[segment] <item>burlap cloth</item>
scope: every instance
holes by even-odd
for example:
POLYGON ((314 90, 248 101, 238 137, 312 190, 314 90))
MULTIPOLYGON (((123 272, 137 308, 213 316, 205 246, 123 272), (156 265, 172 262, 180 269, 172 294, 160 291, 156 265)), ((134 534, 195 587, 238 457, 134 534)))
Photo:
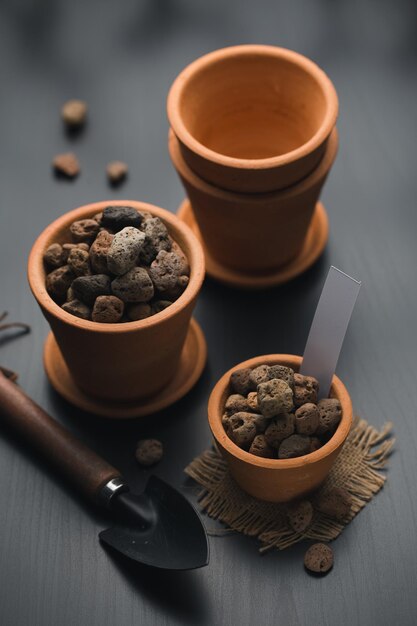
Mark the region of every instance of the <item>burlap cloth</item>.
POLYGON ((391 436, 392 424, 388 423, 379 431, 362 419, 355 418, 352 428, 343 448, 323 486, 319 489, 320 493, 335 487, 343 487, 351 494, 353 503, 350 513, 343 522, 334 520, 315 510, 312 523, 304 533, 295 533, 288 524, 285 505, 263 502, 248 495, 239 488, 229 474, 226 463, 215 449, 207 450, 192 461, 185 470, 186 474, 196 481, 202 487, 198 499, 202 510, 212 518, 226 525, 226 529, 212 530, 208 533, 212 535, 222 535, 236 531, 252 537, 258 538, 261 543, 260 552, 263 553, 272 548, 284 549, 304 539, 326 542, 335 539, 356 515, 379 491, 386 481, 386 476, 380 471, 385 468, 395 440, 391 436))

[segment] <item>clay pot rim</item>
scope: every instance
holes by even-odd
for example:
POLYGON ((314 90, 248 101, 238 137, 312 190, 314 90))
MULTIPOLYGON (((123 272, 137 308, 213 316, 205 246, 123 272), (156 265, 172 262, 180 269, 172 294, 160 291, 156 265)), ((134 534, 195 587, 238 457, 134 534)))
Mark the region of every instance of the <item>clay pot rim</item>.
POLYGON ((219 49, 202 56, 192 62, 182 70, 173 83, 168 94, 167 105, 167 111, 169 122, 179 140, 191 151, 197 154, 204 159, 226 167, 255 170, 269 169, 287 165, 303 158, 320 146, 326 139, 335 125, 338 114, 338 99, 336 91, 330 79, 318 65, 303 55, 289 49, 270 45, 246 44, 219 49), (287 60, 301 68, 312 76, 322 90, 327 102, 327 111, 319 128, 309 140, 294 150, 284 154, 260 159, 247 159, 228 156, 210 149, 193 137, 184 124, 181 113, 181 101, 184 88, 196 73, 217 61, 235 56, 244 56, 249 54, 253 55, 274 57, 287 60))
POLYGON ((204 253, 200 243, 190 228, 186 225, 174 214, 164 209, 148 203, 132 200, 110 200, 83 205, 65 213, 51 223, 43 230, 34 243, 29 255, 27 271, 29 284, 33 294, 40 306, 62 322, 85 331, 112 334, 127 333, 161 324, 184 308, 196 297, 200 290, 205 277, 205 264, 204 253), (187 242, 189 246, 188 260, 191 270, 189 283, 180 297, 164 310, 148 318, 136 321, 110 324, 81 319, 63 310, 48 294, 45 286, 43 256, 44 251, 49 244, 53 242, 54 234, 64 227, 68 228, 71 222, 80 219, 85 219, 103 210, 107 206, 132 206, 140 211, 147 211, 162 219, 169 229, 175 241, 175 231, 180 233, 187 242))
POLYGON ((213 389, 208 402, 208 419, 210 428, 215 439, 229 454, 248 464, 259 468, 270 469, 290 469, 306 467, 320 461, 333 453, 342 446, 348 435, 352 424, 353 412, 351 400, 347 389, 338 377, 334 376, 331 389, 331 395, 339 399, 342 406, 342 419, 333 437, 317 451, 292 459, 268 459, 256 456, 240 448, 227 436, 221 420, 222 416, 221 407, 224 403, 229 384, 230 376, 233 371, 246 367, 252 368, 265 363, 270 364, 280 364, 290 366, 297 372, 303 358, 297 355, 279 354, 271 354, 252 358, 241 363, 228 370, 219 380, 213 389))
POLYGON ((192 183, 192 185, 213 197, 218 198, 223 200, 238 201, 244 204, 248 202, 261 204, 269 199, 272 201, 284 201, 303 193, 312 186, 329 171, 336 157, 338 148, 338 132, 335 126, 331 132, 329 138, 323 157, 313 171, 299 181, 287 187, 273 191, 252 193, 238 192, 226 189, 216 186, 202 178, 192 170, 185 160, 181 152, 179 141, 172 128, 170 128, 168 134, 168 145, 171 159, 175 167, 182 176, 192 183))

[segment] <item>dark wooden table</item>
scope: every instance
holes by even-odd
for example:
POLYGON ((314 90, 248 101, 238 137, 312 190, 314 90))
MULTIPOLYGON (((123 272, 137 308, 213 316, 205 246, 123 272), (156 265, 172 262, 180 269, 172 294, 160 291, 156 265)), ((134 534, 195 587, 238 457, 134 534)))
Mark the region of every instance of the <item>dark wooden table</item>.
POLYGON ((0 101, 0 241, 1 309, 9 310, 11 318, 31 323, 34 332, 13 342, 1 338, 0 363, 20 372, 20 384, 33 398, 116 465, 139 488, 150 473, 137 467, 133 455, 136 439, 147 435, 161 438, 167 453, 155 472, 178 486, 185 485, 184 466, 211 442, 206 419, 206 401, 212 385, 225 370, 246 357, 273 352, 301 353, 321 288, 330 262, 364 282, 337 371, 351 392, 357 411, 377 426, 393 419, 397 441, 386 487, 334 543, 336 564, 331 574, 320 581, 305 574, 302 564, 303 546, 260 558, 255 541, 238 536, 211 539, 211 565, 195 573, 160 575, 124 564, 101 548, 96 535, 105 523, 9 434, 0 439, 0 625, 5 626, 113 626, 183 624, 226 626, 258 624, 412 625, 417 623, 417 533, 416 260, 417 197, 416 156, 416 4, 410 0, 392 2, 303 0, 242 2, 234 1, 161 0, 110 2, 2 0, 0 4, 0 66, 2 82, 0 101), (170 409, 146 419, 116 423, 92 417, 68 405, 49 388, 41 362, 47 327, 29 291, 25 276, 27 254, 36 236, 51 220, 69 209, 94 200, 122 197, 148 201, 175 211, 184 194, 168 158, 165 101, 170 82, 185 64, 211 49, 246 42, 272 43, 296 49, 317 61, 334 80, 340 99, 340 152, 322 196, 330 216, 331 238, 325 255, 307 274, 284 287, 258 294, 233 291, 207 280, 195 312, 209 343, 209 362, 201 381, 187 397, 170 409), (78 139, 69 140, 60 126, 59 109, 64 100, 76 96, 87 99, 91 111, 89 127, 78 139), (53 154, 73 148, 81 159, 82 175, 74 182, 56 181, 49 170, 53 154), (120 191, 107 188, 104 165, 115 157, 129 162, 131 177, 120 191))

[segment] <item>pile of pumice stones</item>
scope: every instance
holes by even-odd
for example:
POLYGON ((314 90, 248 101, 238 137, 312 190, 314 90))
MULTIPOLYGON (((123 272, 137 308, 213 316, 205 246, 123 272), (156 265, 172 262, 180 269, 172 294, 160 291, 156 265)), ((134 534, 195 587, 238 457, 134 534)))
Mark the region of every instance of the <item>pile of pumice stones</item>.
POLYGON ((71 240, 67 243, 53 243, 46 250, 43 257, 46 271, 46 290, 53 300, 69 313, 83 319, 104 323, 130 322, 145 319, 167 308, 182 294, 189 282, 190 270, 186 256, 170 235, 164 223, 160 218, 128 206, 109 206, 92 218, 74 221, 69 228, 71 240))
POLYGON ((317 450, 332 437, 341 420, 342 410, 339 400, 335 398, 318 399, 319 384, 316 378, 295 373, 291 368, 281 365, 265 365, 254 368, 244 368, 233 371, 230 380, 230 388, 232 392, 226 400, 222 420, 227 436, 240 448, 259 457, 275 459, 289 459, 305 455, 317 450))

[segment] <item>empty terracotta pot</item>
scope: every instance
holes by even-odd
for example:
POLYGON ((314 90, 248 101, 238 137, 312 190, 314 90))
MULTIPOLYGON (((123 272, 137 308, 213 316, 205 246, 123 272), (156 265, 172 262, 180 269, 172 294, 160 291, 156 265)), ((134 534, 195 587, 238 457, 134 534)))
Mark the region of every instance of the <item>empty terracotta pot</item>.
POLYGON ((167 111, 171 126, 180 143, 180 150, 186 163, 201 178, 219 187, 238 192, 269 192, 288 187, 305 177, 317 166, 323 155, 338 114, 338 99, 333 84, 324 72, 313 62, 300 54, 279 47, 260 45, 243 45, 217 50, 198 59, 185 68, 174 81, 168 96, 167 111))
POLYGON ((169 149, 171 158, 187 193, 205 245, 211 256, 221 265, 241 271, 256 273, 268 272, 285 264, 297 256, 302 247, 322 188, 337 153, 338 137, 336 128, 334 128, 327 143, 323 157, 315 169, 300 182, 284 190, 261 194, 246 194, 227 191, 208 183, 191 170, 183 157, 179 142, 173 132, 169 132, 169 149))
POLYGON ((50 326, 68 368, 77 386, 86 394, 102 400, 127 402, 152 396, 165 387, 175 374, 189 327, 192 313, 204 278, 205 264, 201 245, 191 231, 176 216, 165 210, 149 204, 133 201, 109 201, 86 205, 71 211, 56 220, 43 231, 36 241, 29 256, 28 277, 31 289, 42 311, 50 326), (45 249, 53 242, 63 243, 70 241, 69 227, 73 221, 92 217, 109 205, 130 205, 141 211, 147 211, 162 219, 174 240, 178 243, 187 256, 191 270, 189 284, 181 296, 170 306, 158 314, 140 321, 114 324, 99 323, 78 318, 66 312, 50 298, 46 290, 43 257, 45 249))
POLYGON ((283 460, 279 459, 268 459, 255 456, 239 448, 227 435, 221 422, 225 402, 230 392, 229 382, 231 373, 237 369, 247 367, 253 368, 262 364, 281 364, 292 368, 297 372, 301 363, 301 357, 292 355, 266 355, 247 360, 228 371, 217 383, 210 396, 208 406, 208 418, 210 427, 218 448, 227 462, 231 474, 241 488, 255 498, 273 502, 285 502, 303 496, 316 489, 324 481, 342 448, 352 425, 352 403, 346 388, 338 377, 334 376, 330 396, 338 398, 342 406, 342 419, 333 437, 317 451, 301 457, 283 460))

